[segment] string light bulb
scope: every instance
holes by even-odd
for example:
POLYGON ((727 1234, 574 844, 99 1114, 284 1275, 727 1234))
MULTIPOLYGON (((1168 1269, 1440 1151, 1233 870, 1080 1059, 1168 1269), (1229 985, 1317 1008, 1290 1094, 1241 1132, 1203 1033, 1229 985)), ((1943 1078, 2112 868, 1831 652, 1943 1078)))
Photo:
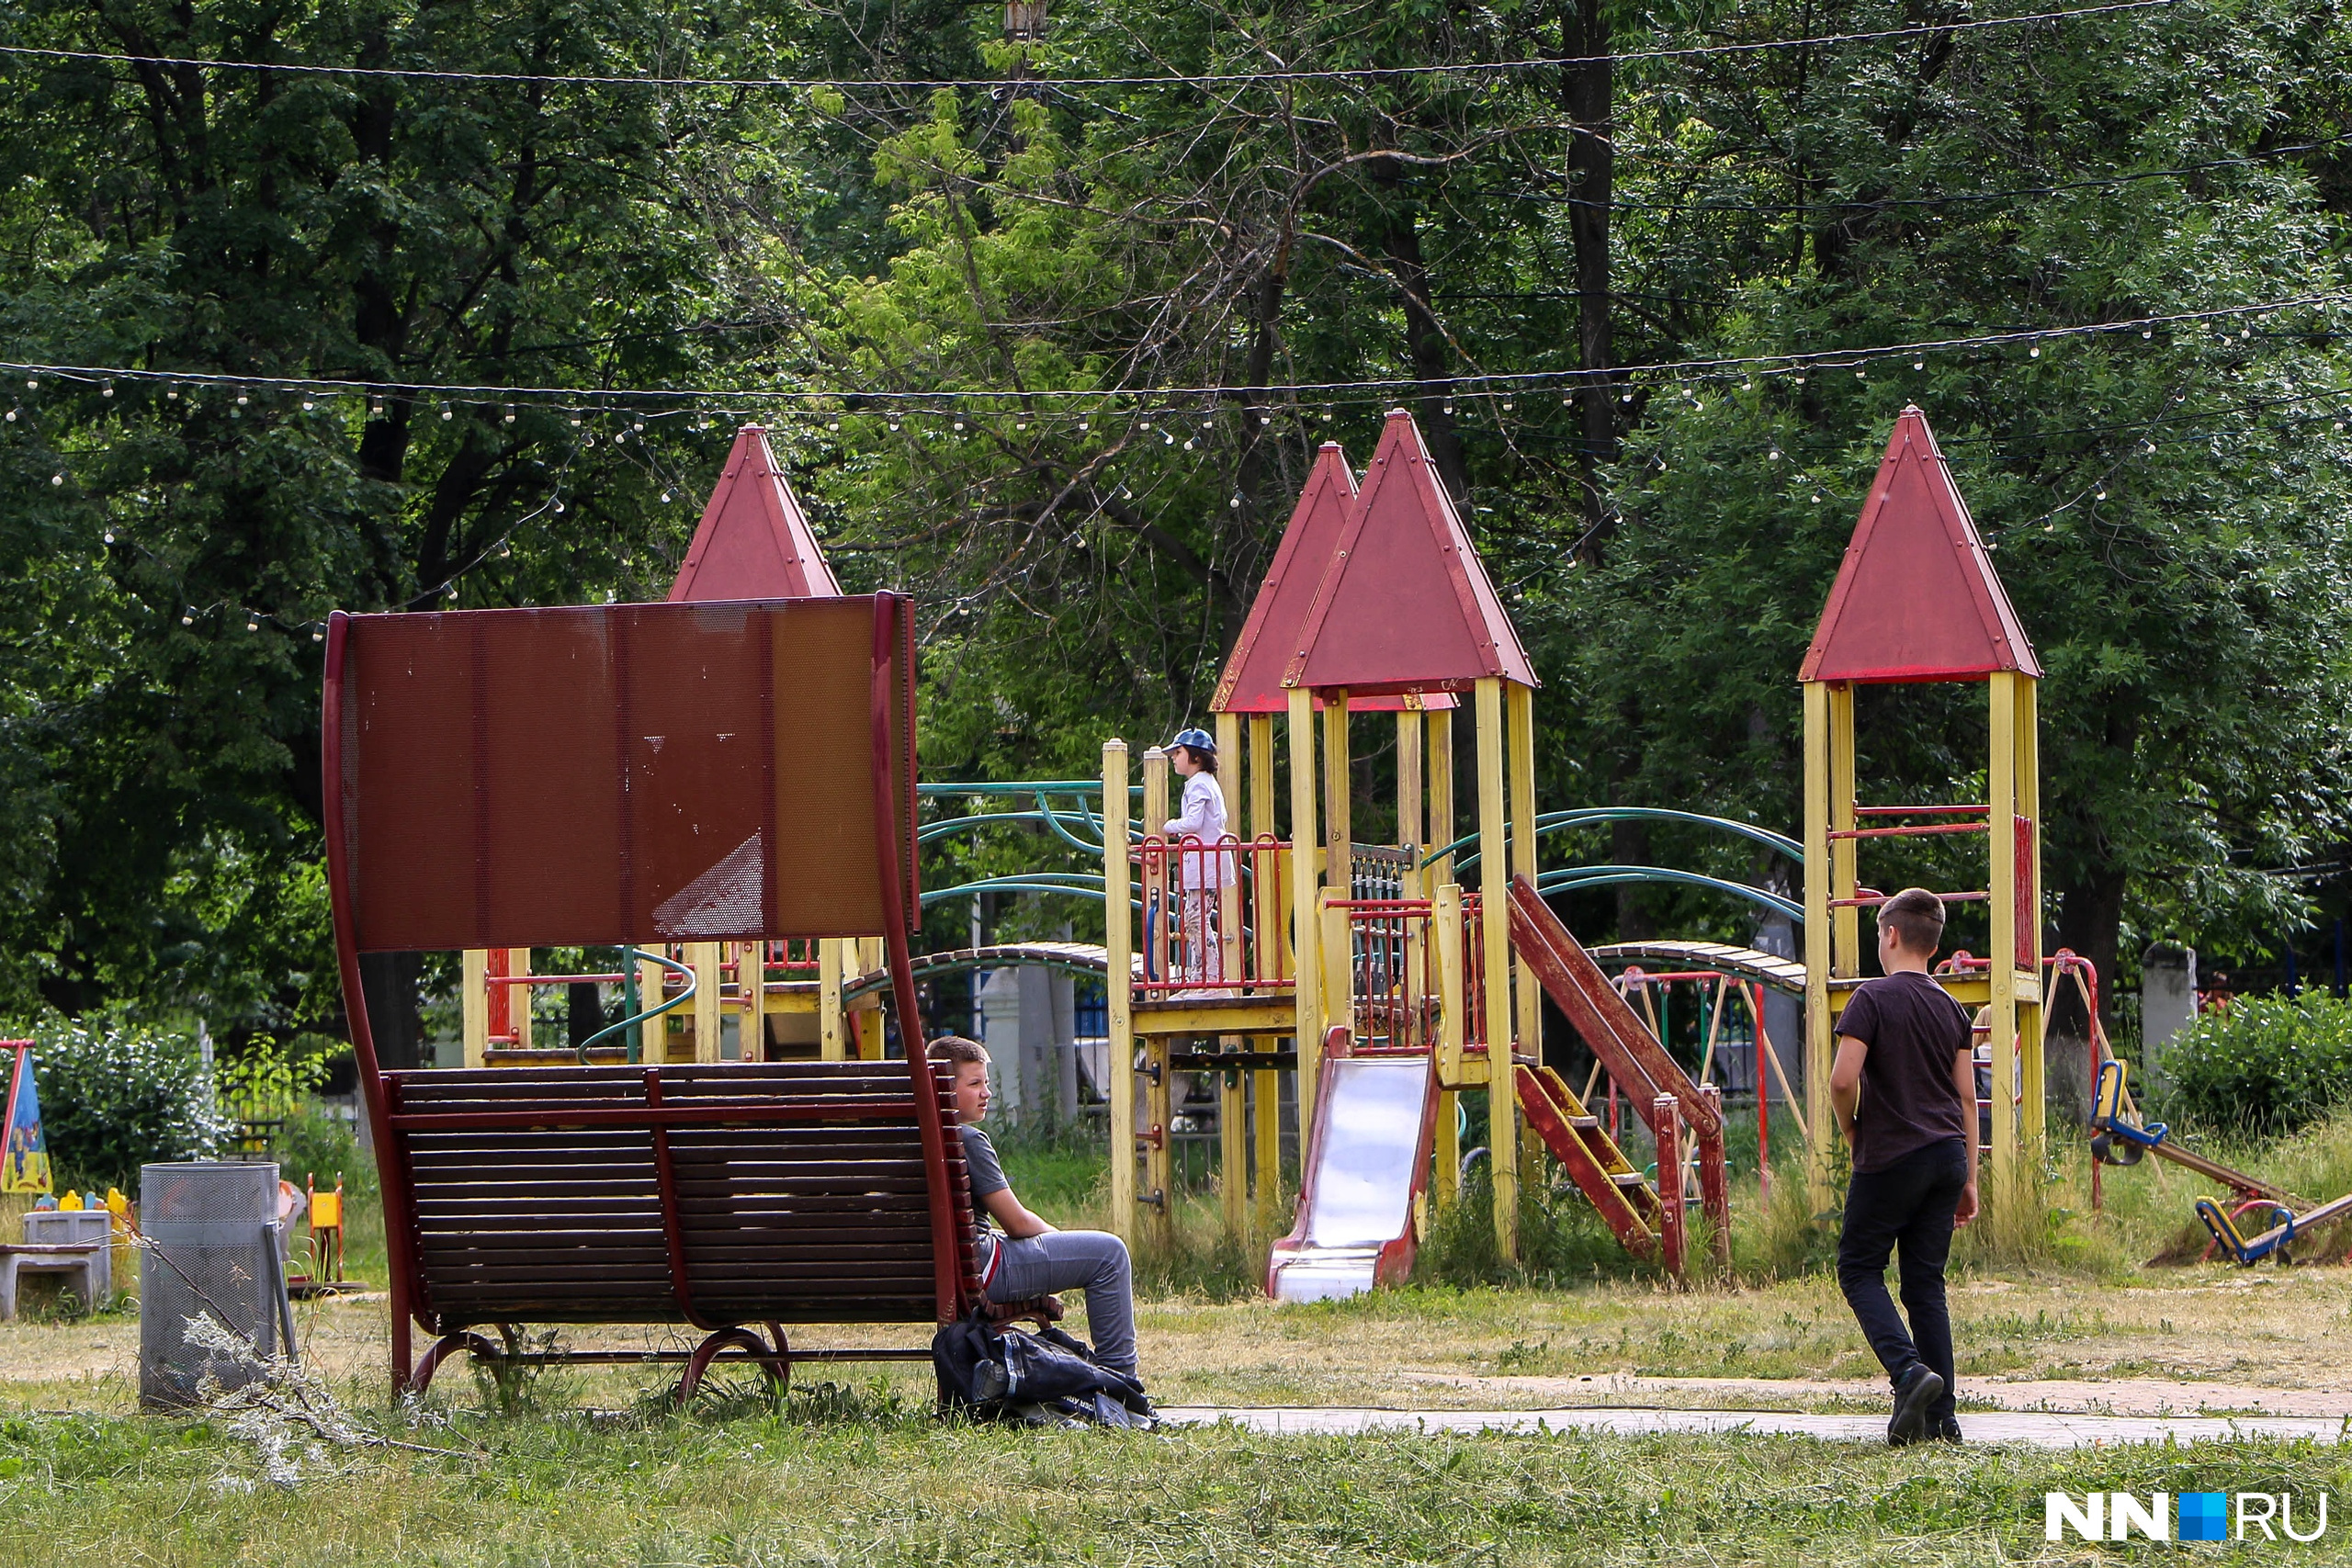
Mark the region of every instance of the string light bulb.
POLYGON ((110 546, 115 543, 115 535, 111 529, 105 531, 102 536, 104 543, 110 546))
POLYGON ((315 643, 322 642, 324 635, 323 628, 314 627, 311 632, 311 640, 315 643))
POLYGON ((2032 358, 2039 358, 2041 355, 2041 344, 2036 344, 2030 347, 2029 356, 2032 358))
POLYGON ((313 400, 306 397, 302 401, 301 406, 304 412, 313 412, 315 408, 315 403, 313 400))
POLYGON ((250 615, 245 626, 249 633, 257 633, 260 628, 258 618, 250 615))
POLYGON ((60 472, 52 475, 51 483, 53 487, 62 487, 65 482, 63 474, 60 472))
POLYGON ((516 421, 516 412, 512 405, 507 405, 503 413, 503 424, 511 425, 516 421))
POLYGON ((241 390, 237 394, 235 400, 236 406, 242 408, 249 405, 249 398, 245 392, 241 390))
POLYGON ((439 410, 439 416, 444 423, 452 420, 454 416, 454 412, 451 406, 445 402, 439 410))
POLYGON ((180 624, 185 627, 193 626, 194 622, 193 613, 184 613, 180 618, 180 624))
POLYGON ((103 384, 101 396, 107 399, 112 399, 115 395, 115 389, 114 382, 110 379, 107 379, 103 384))

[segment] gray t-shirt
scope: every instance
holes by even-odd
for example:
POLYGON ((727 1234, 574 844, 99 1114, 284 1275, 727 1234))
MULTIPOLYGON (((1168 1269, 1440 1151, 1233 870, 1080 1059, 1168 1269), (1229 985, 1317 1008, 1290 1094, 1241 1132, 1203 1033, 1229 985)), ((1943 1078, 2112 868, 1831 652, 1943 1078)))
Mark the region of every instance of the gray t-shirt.
POLYGON ((985 1280, 992 1270, 998 1235, 991 1227, 981 1201, 990 1194, 1010 1190, 996 1151, 984 1131, 977 1125, 965 1124, 960 1127, 975 1216, 975 1259, 981 1278, 985 1280))

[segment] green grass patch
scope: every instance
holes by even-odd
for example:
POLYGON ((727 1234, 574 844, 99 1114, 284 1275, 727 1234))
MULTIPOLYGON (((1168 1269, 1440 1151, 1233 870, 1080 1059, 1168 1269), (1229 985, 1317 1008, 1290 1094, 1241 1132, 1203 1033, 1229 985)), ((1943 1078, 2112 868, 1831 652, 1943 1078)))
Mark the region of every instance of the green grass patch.
POLYGON ((1225 1427, 1152 1435, 1030 1432, 944 1425, 901 1404, 829 1387, 797 1394, 781 1409, 751 1400, 698 1418, 589 1414, 509 1420, 467 1411, 409 1437, 469 1457, 346 1450, 312 1460, 296 1489, 262 1484, 243 1444, 202 1421, 18 1416, 0 1420, 0 1536, 41 1543, 43 1560, 226 1564, 643 1564, 1228 1562, 1343 1563, 1921 1563, 2153 1561, 2169 1547, 2044 1545, 2043 1491, 2346 1490, 2352 1473, 2344 1451, 2311 1445, 2241 1444, 2059 1453, 1977 1448, 1903 1451, 1792 1438, 1382 1436, 1271 1438, 1225 1427))

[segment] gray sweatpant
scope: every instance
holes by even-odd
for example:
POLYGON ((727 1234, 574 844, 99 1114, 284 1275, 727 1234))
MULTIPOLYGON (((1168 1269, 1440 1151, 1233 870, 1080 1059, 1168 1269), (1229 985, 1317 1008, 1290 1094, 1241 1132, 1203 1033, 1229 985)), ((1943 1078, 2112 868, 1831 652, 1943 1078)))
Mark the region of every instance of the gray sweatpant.
POLYGON ((1130 1258, 1125 1243, 1114 1234, 1089 1231, 1057 1231, 1028 1238, 998 1237, 999 1258, 987 1292, 997 1303, 1019 1301, 1081 1287, 1086 1294, 1088 1327, 1099 1362, 1109 1369, 1133 1376, 1136 1370, 1130 1258))

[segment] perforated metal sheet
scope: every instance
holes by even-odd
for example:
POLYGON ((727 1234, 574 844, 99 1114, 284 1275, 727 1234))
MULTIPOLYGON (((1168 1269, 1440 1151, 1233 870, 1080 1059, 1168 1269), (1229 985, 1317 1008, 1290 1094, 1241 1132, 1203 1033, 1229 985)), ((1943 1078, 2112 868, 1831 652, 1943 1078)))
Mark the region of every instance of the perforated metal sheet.
POLYGON ((676 941, 877 934, 882 928, 874 725, 885 725, 898 862, 908 909, 914 909, 911 640, 902 601, 887 595, 828 600, 621 605, 347 617, 332 649, 328 682, 341 690, 342 777, 330 781, 343 816, 356 942, 361 951, 596 943, 616 938, 676 941))
POLYGON ((242 1360, 192 1346, 186 1338, 188 1321, 208 1311, 268 1358, 283 1353, 285 1311, 281 1228, 277 1223, 278 1168, 273 1163, 192 1163, 149 1165, 141 1168, 141 1231, 153 1246, 141 1254, 141 1398, 145 1405, 174 1406, 195 1403, 207 1378, 230 1390, 251 1381, 255 1369, 242 1360))

